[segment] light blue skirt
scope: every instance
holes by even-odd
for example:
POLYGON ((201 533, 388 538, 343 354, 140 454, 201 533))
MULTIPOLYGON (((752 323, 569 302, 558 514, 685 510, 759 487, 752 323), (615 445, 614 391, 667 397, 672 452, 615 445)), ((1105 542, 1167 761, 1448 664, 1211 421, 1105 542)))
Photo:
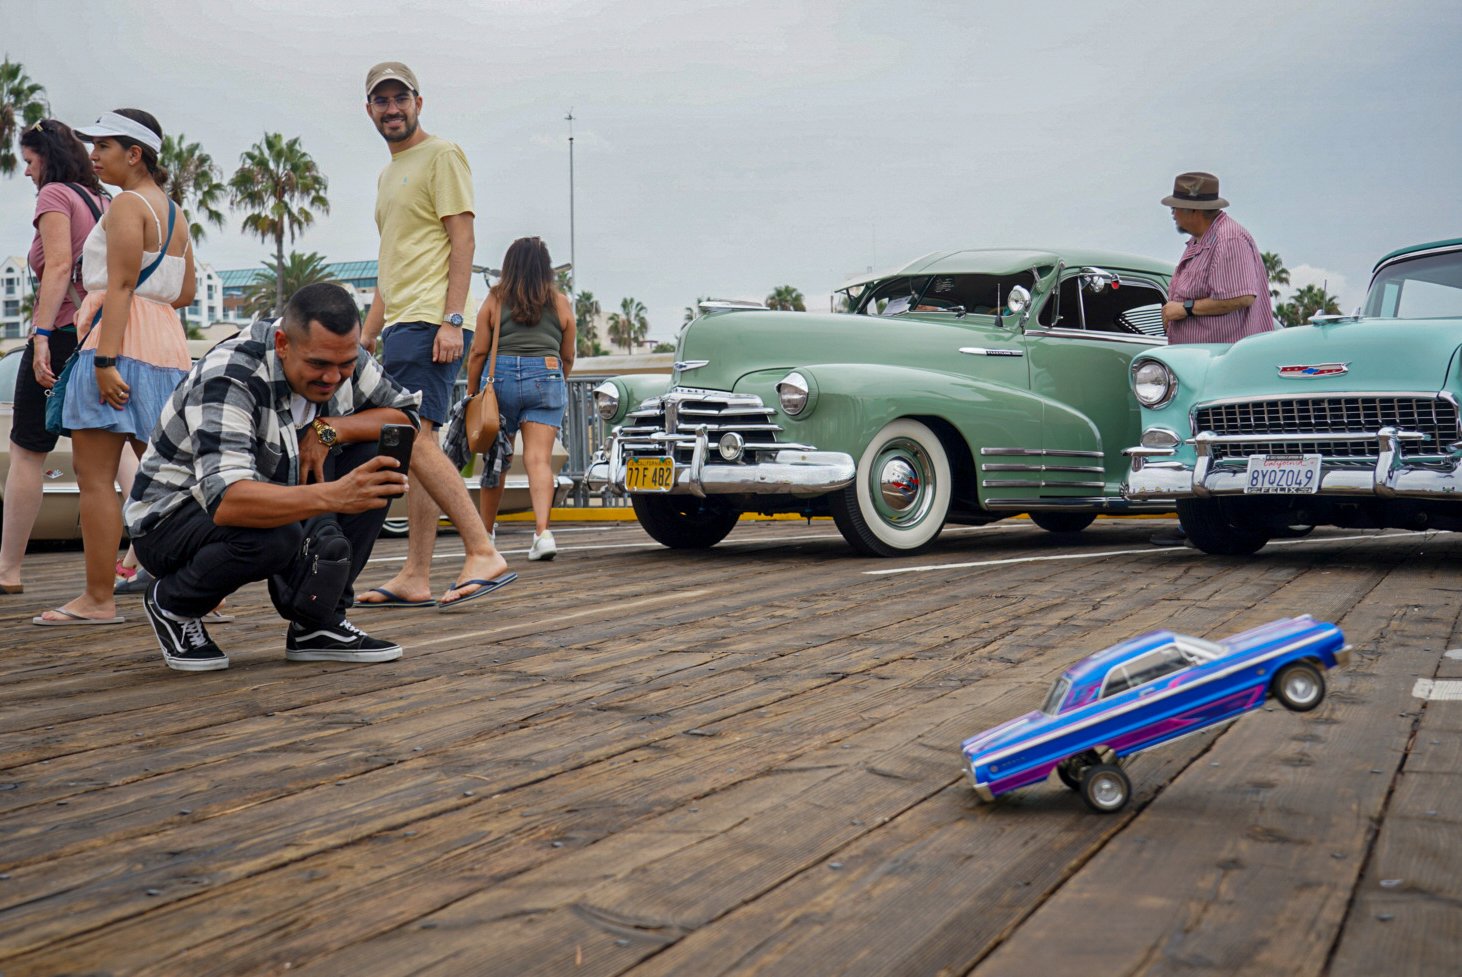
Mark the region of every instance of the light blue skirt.
POLYGON ((96 381, 93 349, 82 349, 66 386, 63 414, 64 425, 71 430, 100 430, 127 435, 145 443, 149 440, 167 402, 188 371, 153 365, 127 357, 119 357, 117 367, 123 379, 130 386, 127 405, 121 409, 102 403, 96 381))

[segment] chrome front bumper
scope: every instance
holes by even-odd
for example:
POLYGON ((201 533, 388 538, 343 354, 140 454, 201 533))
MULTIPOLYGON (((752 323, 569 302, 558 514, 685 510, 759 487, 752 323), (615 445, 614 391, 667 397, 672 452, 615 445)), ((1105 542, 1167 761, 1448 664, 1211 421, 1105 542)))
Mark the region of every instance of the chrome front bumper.
MULTIPOLYGON (((673 457, 673 447, 691 446, 692 456, 689 465, 675 462, 674 483, 668 494, 705 496, 729 494, 816 496, 843 488, 852 483, 856 476, 856 462, 851 456, 840 452, 817 451, 811 445, 779 445, 770 462, 708 463, 712 449, 707 430, 702 426, 693 434, 656 434, 649 440, 639 437, 630 442, 639 451, 660 451, 673 457)), ((618 495, 626 495, 626 441, 617 434, 610 436, 587 469, 586 481, 592 491, 608 490, 618 495)))
POLYGON ((1245 494, 1247 479, 1245 467, 1220 467, 1213 454, 1214 445, 1241 446, 1245 444, 1306 443, 1374 438, 1379 444, 1379 455, 1372 467, 1338 467, 1322 460, 1320 486, 1315 494, 1405 498, 1462 499, 1462 456, 1457 445, 1451 446, 1451 458, 1444 468, 1433 463, 1421 468, 1406 464, 1403 443, 1422 440, 1423 434, 1386 426, 1375 432, 1332 435, 1302 434, 1218 435, 1203 431, 1187 442, 1196 448, 1196 461, 1191 467, 1180 461, 1166 461, 1177 449, 1136 447, 1124 449, 1123 454, 1130 458, 1132 466, 1124 487, 1124 495, 1130 499, 1198 497, 1245 494))

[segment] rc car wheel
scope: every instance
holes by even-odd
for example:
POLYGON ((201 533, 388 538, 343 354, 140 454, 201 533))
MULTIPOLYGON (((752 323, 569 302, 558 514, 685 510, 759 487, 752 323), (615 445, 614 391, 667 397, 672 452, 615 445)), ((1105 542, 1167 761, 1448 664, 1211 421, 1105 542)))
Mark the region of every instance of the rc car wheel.
POLYGON ((726 537, 734 527, 740 515, 738 510, 717 501, 688 496, 650 495, 633 495, 631 499, 637 520, 651 537, 667 547, 678 549, 700 549, 712 547, 726 537))
POLYGON ((1270 537, 1268 533, 1259 529, 1240 527, 1233 524, 1226 514, 1221 499, 1178 499, 1177 512, 1182 527, 1194 545, 1206 553, 1217 555, 1248 555, 1257 551, 1267 543, 1270 537))
POLYGON ((925 549, 935 540, 949 511, 953 488, 949 461, 944 447, 931 429, 918 421, 902 419, 889 423, 874 436, 859 460, 855 483, 829 496, 831 511, 838 529, 853 548, 866 555, 885 556, 913 555, 925 549))
POLYGON ((1072 512, 1046 512, 1029 512, 1030 519, 1033 523, 1044 530, 1054 533, 1076 533, 1082 531, 1094 521, 1096 514, 1072 512))
POLYGON ((1081 794, 1087 805, 1099 813, 1113 813, 1122 809, 1129 801, 1131 794, 1130 780, 1122 769, 1114 764, 1098 764, 1088 768, 1082 773, 1081 794))
POLYGON ((404 518, 389 518, 385 520, 380 535, 389 538, 398 538, 407 537, 409 530, 409 519, 404 518))
POLYGON ((1275 698, 1288 709, 1300 712, 1309 711, 1317 707, 1325 696, 1326 688, 1323 675, 1315 666, 1307 662, 1295 662, 1280 670, 1273 680, 1272 687, 1275 698))

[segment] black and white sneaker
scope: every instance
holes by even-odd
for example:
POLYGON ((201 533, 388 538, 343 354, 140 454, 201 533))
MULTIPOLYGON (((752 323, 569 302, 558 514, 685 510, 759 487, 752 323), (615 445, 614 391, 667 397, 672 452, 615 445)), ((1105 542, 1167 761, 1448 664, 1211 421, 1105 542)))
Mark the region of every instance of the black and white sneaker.
POLYGON ((180 618, 158 605, 156 594, 158 582, 154 580, 143 594, 144 608, 163 652, 165 662, 170 669, 185 671, 225 670, 229 665, 229 659, 209 636, 200 618, 180 618))
POLYGON ((401 646, 369 635, 343 618, 337 625, 319 626, 291 623, 287 633, 286 659, 290 661, 325 661, 363 663, 385 662, 399 659, 404 654, 401 646))

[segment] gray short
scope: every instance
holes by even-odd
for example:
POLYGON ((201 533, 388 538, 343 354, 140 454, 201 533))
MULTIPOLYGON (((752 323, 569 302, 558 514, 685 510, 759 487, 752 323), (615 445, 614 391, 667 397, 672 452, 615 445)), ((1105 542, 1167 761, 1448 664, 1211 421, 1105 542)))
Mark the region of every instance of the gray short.
POLYGON ((437 363, 432 361, 432 351, 439 324, 423 322, 399 322, 385 329, 382 339, 382 365, 387 374, 398 384, 410 391, 419 391, 422 396, 420 416, 438 425, 444 424, 451 406, 454 385, 462 370, 466 352, 472 342, 472 331, 464 330, 463 356, 449 363, 437 363))

